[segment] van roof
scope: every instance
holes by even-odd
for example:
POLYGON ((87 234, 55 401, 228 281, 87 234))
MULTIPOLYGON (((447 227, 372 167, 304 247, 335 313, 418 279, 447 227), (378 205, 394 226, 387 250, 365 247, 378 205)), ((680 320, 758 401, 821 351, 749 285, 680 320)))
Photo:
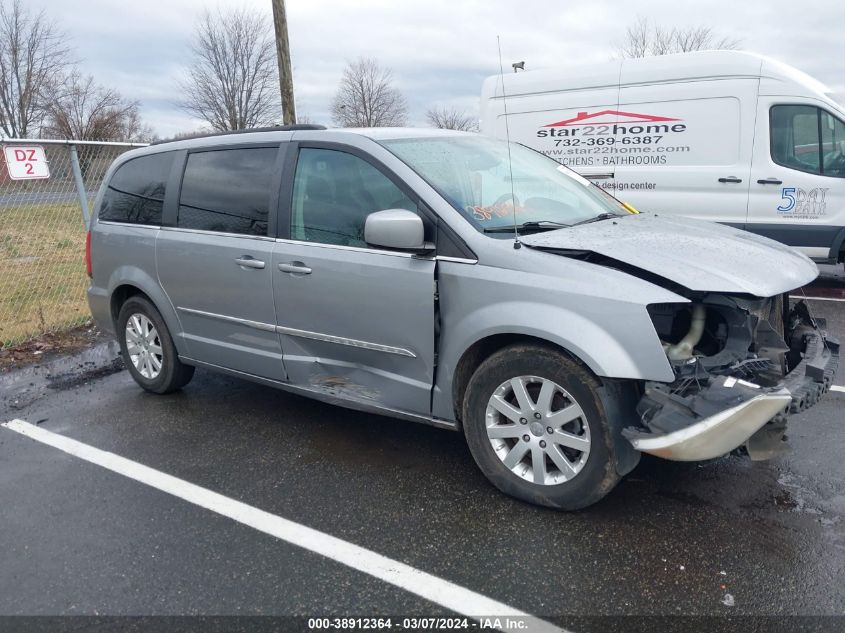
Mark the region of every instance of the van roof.
MULTIPOLYGON (((800 94, 813 93, 831 100, 830 90, 822 83, 795 68, 763 55, 741 51, 700 51, 695 52, 610 61, 606 63, 527 71, 503 76, 507 98, 550 92, 605 88, 627 85, 674 83, 682 81, 733 78, 761 78, 761 94, 800 94)), ((501 79, 498 74, 485 79, 481 99, 501 98, 501 79)))

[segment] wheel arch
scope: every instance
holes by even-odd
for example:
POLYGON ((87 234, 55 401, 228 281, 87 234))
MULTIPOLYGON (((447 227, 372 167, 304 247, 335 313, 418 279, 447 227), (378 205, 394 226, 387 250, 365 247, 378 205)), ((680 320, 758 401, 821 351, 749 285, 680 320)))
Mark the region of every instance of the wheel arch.
POLYGON ((152 303, 161 315, 168 329, 179 354, 187 354, 182 333, 181 323, 171 302, 157 281, 143 271, 135 267, 127 266, 121 266, 115 270, 111 276, 109 287, 109 312, 114 325, 121 307, 132 296, 142 296, 152 303))
POLYGON ((482 360, 501 347, 515 341, 526 340, 553 347, 581 363, 596 377, 670 382, 675 377, 645 306, 620 305, 616 316, 610 321, 592 318, 561 306, 533 303, 518 302, 492 304, 466 314, 451 327, 445 328, 440 346, 435 386, 432 401, 433 416, 457 421, 455 402, 459 403, 470 375, 482 360))
POLYGON ((596 381, 594 394, 605 414, 608 431, 607 445, 609 457, 618 476, 623 476, 631 471, 639 463, 640 455, 622 435, 622 428, 638 424, 636 406, 641 396, 641 381, 629 378, 619 379, 599 376, 582 359, 565 347, 554 341, 536 336, 523 334, 496 334, 479 339, 464 352, 456 367, 453 382, 453 405, 456 419, 462 425, 464 402, 471 379, 478 367, 498 351, 514 345, 531 345, 554 351, 575 363, 596 381))
POLYGON ((113 322, 116 322, 121 308, 128 299, 134 296, 140 296, 154 303, 146 293, 138 287, 132 284, 124 283, 115 288, 110 295, 110 313, 113 322))
POLYGON ((456 420, 460 423, 464 397, 468 384, 475 371, 485 360, 498 351, 508 346, 516 344, 532 344, 553 349, 569 357, 582 365, 601 383, 601 378, 595 374, 591 367, 576 355, 556 342, 530 334, 513 332, 492 334, 479 339, 467 348, 461 356, 454 369, 452 381, 452 406, 456 420))
POLYGON ((839 262, 845 261, 845 226, 836 234, 829 255, 830 259, 839 262))

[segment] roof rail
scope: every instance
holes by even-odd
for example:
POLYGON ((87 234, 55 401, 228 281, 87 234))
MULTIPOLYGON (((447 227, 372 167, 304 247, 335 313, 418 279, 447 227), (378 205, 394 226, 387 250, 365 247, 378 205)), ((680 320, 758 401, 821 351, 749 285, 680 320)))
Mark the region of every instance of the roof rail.
POLYGON ((178 139, 167 139, 154 142, 152 145, 156 145, 184 140, 189 140, 213 137, 252 133, 283 131, 312 130, 327 130, 326 126, 315 124, 292 124, 290 125, 273 126, 224 131, 218 131, 185 136, 178 139))

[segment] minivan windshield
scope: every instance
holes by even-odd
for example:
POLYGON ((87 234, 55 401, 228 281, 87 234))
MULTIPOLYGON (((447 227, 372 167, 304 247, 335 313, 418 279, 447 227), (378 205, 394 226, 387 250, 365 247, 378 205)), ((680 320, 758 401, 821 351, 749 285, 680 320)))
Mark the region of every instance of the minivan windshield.
POLYGON ((510 143, 510 157, 507 142, 478 135, 452 136, 381 140, 382 144, 413 169, 480 230, 490 233, 505 233, 516 224, 524 233, 565 227, 624 214, 626 210, 618 201, 597 186, 548 157, 515 143, 510 143))

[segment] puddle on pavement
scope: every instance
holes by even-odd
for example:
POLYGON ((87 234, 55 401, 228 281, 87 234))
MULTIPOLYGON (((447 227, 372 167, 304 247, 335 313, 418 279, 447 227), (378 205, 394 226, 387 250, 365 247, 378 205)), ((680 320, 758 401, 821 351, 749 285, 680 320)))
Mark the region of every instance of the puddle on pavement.
POLYGON ((119 353, 119 345, 114 341, 106 341, 72 355, 55 359, 45 363, 25 367, 13 370, 0 376, 0 408, 20 409, 37 399, 48 390, 67 388, 96 376, 119 371, 123 366, 119 353))
POLYGON ((836 525, 839 521, 838 517, 826 517, 824 511, 818 507, 815 502, 811 502, 810 498, 818 497, 815 493, 801 484, 798 477, 790 473, 781 473, 776 482, 782 487, 782 491, 774 497, 775 505, 797 513, 814 516, 823 525, 836 525))

